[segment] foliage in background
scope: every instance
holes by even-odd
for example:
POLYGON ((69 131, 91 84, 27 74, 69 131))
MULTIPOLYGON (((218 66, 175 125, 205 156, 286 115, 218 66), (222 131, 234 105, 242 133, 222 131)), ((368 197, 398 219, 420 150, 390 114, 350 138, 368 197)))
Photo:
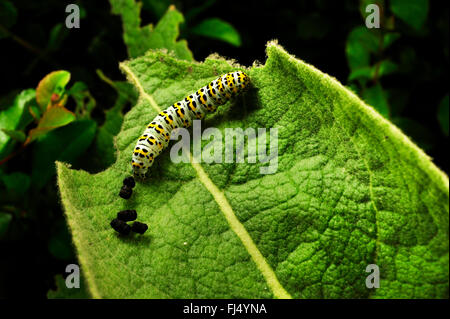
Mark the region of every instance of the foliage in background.
MULTIPOLYGON (((178 58, 188 60, 193 60, 192 52, 188 49, 186 40, 175 40, 178 37, 180 24, 184 22, 183 15, 168 1, 144 1, 144 7, 157 8, 156 11, 159 16, 163 8, 168 8, 155 27, 153 25, 141 26, 141 21, 140 17, 142 2, 137 2, 134 0, 110 0, 112 8, 112 13, 121 15, 124 33, 124 41, 127 47, 130 58, 134 58, 142 55, 149 49, 166 49, 174 53, 178 58)), ((202 21, 189 31, 193 33, 202 36, 214 38, 224 41, 236 46, 241 45, 239 33, 227 22, 217 18, 210 18, 202 21)), ((199 15, 200 11, 191 14, 199 15)), ((209 1, 210 5, 214 2, 209 1)))
POLYGON ((113 81, 104 75, 101 70, 97 70, 97 73, 100 78, 111 86, 116 92, 118 96, 113 107, 105 111, 105 121, 99 128, 95 143, 95 149, 97 153, 97 158, 100 162, 99 166, 103 167, 107 167, 114 163, 116 150, 113 142, 114 138, 119 132, 123 122, 124 108, 129 104, 134 105, 137 100, 137 94, 134 88, 130 83, 123 81, 113 81))
MULTIPOLYGON (((92 105, 89 101, 77 103, 75 113, 69 110, 65 106, 70 95, 74 101, 76 95, 86 95, 90 93, 78 90, 80 83, 76 83, 69 89, 65 89, 70 79, 70 73, 66 71, 54 71, 43 78, 35 89, 28 89, 21 92, 10 105, 0 115, 0 148, 1 152, 0 163, 3 165, 22 152, 33 142, 33 152, 37 155, 32 157, 32 169, 31 184, 39 189, 48 182, 51 176, 55 174, 54 161, 58 159, 63 159, 71 164, 88 148, 94 137, 96 123, 91 120, 86 120, 92 110, 92 105), (20 144, 13 153, 12 150, 16 144, 20 144)), ((17 188, 23 187, 18 183, 17 188)))
MULTIPOLYGON (((396 89, 391 85, 390 89, 386 89, 384 83, 385 78, 397 73, 404 74, 414 74, 419 77, 418 69, 422 67, 421 61, 417 61, 416 55, 412 46, 407 46, 398 51, 391 50, 398 40, 404 37, 425 37, 429 31, 424 26, 427 19, 429 8, 428 0, 392 0, 388 1, 380 0, 360 0, 360 11, 364 21, 371 12, 366 12, 366 5, 374 3, 379 6, 381 15, 380 28, 369 29, 363 25, 355 27, 348 36, 346 46, 346 51, 350 72, 348 79, 348 85, 368 103, 374 107, 379 113, 396 124, 415 140, 425 150, 430 149, 433 143, 432 138, 428 133, 426 128, 417 121, 403 117, 401 113, 405 107, 410 91, 402 88, 396 89)), ((445 128, 448 127, 448 116, 445 118, 445 109, 448 115, 448 99, 445 105, 445 97, 436 113, 444 134, 448 135, 445 128)), ((442 70, 435 70, 436 73, 442 70)))
MULTIPOLYGON (((217 40, 222 41, 237 47, 241 46, 241 37, 239 33, 232 24, 220 18, 215 17, 209 18, 202 18, 204 12, 218 1, 214 0, 207 0, 202 3, 197 4, 193 7, 185 11, 185 15, 186 25, 182 25, 182 35, 196 35, 217 40)), ((172 2, 168 0, 143 0, 143 7, 151 12, 159 19, 166 8, 170 7, 172 2)))
POLYGON ((192 60, 192 54, 188 48, 185 40, 176 41, 179 33, 178 27, 184 20, 182 14, 177 11, 172 5, 154 28, 151 24, 141 27, 140 11, 142 3, 131 0, 110 0, 112 8, 112 13, 121 15, 123 28, 124 32, 123 37, 129 53, 130 58, 134 58, 140 56, 150 49, 166 49, 174 53, 179 59, 192 60))

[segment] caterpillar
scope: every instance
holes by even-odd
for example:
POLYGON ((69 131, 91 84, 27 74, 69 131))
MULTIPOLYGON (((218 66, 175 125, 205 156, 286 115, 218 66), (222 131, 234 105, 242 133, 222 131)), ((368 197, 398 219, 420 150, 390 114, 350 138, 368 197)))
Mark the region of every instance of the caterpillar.
POLYGON ((143 133, 139 138, 133 152, 131 163, 134 176, 138 178, 144 179, 148 169, 151 167, 155 159, 167 146, 169 142, 172 130, 176 128, 187 128, 191 126, 194 119, 203 119, 208 111, 211 113, 216 111, 217 107, 224 104, 229 100, 247 88, 250 82, 248 75, 241 71, 235 71, 223 75, 179 101, 170 106, 158 114, 148 125, 143 133))

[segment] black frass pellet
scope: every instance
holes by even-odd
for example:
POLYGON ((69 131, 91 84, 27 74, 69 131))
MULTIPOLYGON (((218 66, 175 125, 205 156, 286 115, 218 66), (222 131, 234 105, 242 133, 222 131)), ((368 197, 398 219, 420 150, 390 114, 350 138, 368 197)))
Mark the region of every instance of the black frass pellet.
POLYGON ((119 196, 123 198, 124 199, 129 199, 131 197, 132 193, 132 189, 127 186, 123 185, 119 193, 119 196))
POLYGON ((136 210, 124 210, 117 213, 117 219, 127 222, 128 221, 132 221, 136 220, 137 216, 137 214, 136 210))
POLYGON ((113 229, 119 233, 124 235, 128 235, 129 234, 131 230, 131 226, 130 226, 125 222, 118 219, 113 219, 110 224, 113 229))
POLYGON ((132 231, 140 234, 144 234, 147 231, 148 227, 145 223, 137 222, 138 221, 134 222, 131 228, 132 231))
POLYGON ((123 185, 126 186, 131 187, 129 188, 134 188, 135 186, 135 181, 133 177, 134 176, 130 176, 126 177, 123 181, 123 185))

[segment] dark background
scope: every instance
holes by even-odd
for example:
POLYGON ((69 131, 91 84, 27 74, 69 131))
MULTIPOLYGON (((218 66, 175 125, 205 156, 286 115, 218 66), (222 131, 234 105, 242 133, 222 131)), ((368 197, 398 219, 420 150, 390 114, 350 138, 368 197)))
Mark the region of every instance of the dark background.
MULTIPOLYGON (((195 59, 201 61, 210 54, 216 52, 223 56, 236 59, 240 64, 251 66, 255 60, 265 63, 265 46, 268 40, 276 39, 290 53, 335 77, 344 84, 348 84, 349 69, 345 49, 348 35, 353 28, 365 24, 358 7, 359 1, 242 1, 236 2, 206 1, 202 4, 197 1, 174 2, 178 10, 185 15, 186 23, 182 25, 180 38, 186 39, 195 59), (198 21, 207 17, 218 17, 230 23, 240 34, 243 43, 239 48, 222 41, 196 35, 191 31, 198 21), (195 8, 204 7, 200 14, 195 15, 195 8)), ((108 1, 77 1, 85 10, 85 16, 81 21, 81 28, 68 30, 64 39, 57 49, 46 52, 49 32, 57 23, 64 23, 66 17, 65 8, 69 2, 57 0, 28 1, 18 0, 13 2, 19 12, 18 19, 10 31, 27 43, 23 45, 10 38, 0 40, 0 67, 2 78, 0 89, 0 97, 16 94, 22 89, 35 87, 44 76, 52 71, 62 69, 71 71, 71 82, 84 81, 98 104, 91 116, 100 124, 104 119, 103 111, 113 106, 117 93, 96 75, 95 70, 100 69, 113 80, 125 80, 118 67, 119 62, 128 59, 126 47, 122 38, 122 22, 120 16, 112 15, 108 1)), ((14 206, 17 210, 6 234, 0 240, 0 297, 32 297, 45 298, 48 290, 55 287, 54 275, 63 273, 66 265, 70 263, 77 263, 63 217, 56 188, 55 177, 40 191, 30 189, 25 198, 2 198, 0 203, 14 206), (68 254, 60 257, 49 251, 49 241, 53 238, 66 243, 68 254)), ((404 104, 396 113, 397 117, 407 119, 414 124, 401 128, 430 155, 441 169, 448 172, 447 137, 442 131, 437 118, 438 105, 448 92, 448 1, 430 1, 429 12, 423 32, 416 32, 397 19, 396 28, 402 35, 385 54, 394 61, 401 59, 403 50, 412 48, 415 53, 415 58, 406 72, 396 72, 382 79, 383 88, 407 92, 404 104)), ((30 173, 32 169, 29 159, 31 153, 24 152, 12 163, 8 162, 3 168, 7 173, 17 170, 30 173)), ((157 10, 145 2, 141 15, 142 25, 156 23, 166 8, 157 10)), ((93 172, 103 168, 79 165, 85 169, 93 172)), ((395 106, 395 95, 391 103, 395 106)))

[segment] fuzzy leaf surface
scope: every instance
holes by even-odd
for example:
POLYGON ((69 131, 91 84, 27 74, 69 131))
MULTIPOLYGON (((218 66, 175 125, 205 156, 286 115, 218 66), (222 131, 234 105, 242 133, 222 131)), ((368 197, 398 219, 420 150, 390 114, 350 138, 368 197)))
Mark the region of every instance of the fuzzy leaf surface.
POLYGON ((186 40, 177 40, 179 33, 179 25, 184 22, 183 16, 172 4, 154 28, 152 24, 140 27, 141 22, 140 15, 142 3, 134 0, 110 0, 112 13, 121 15, 124 33, 123 35, 124 41, 127 47, 129 56, 133 58, 137 57, 143 54, 149 49, 166 49, 173 52, 179 59, 193 60, 192 53, 188 48, 186 40))
POLYGON ((125 116, 121 131, 116 138, 117 162, 105 171, 95 174, 71 169, 63 163, 57 163, 59 189, 78 255, 91 295, 98 298, 386 298, 448 298, 449 206, 448 178, 403 133, 334 79, 290 55, 275 43, 268 43, 266 64, 247 70, 254 87, 243 96, 223 106, 203 122, 202 128, 217 127, 224 137, 225 128, 278 128, 278 168, 275 174, 262 175, 259 170, 268 163, 249 163, 247 156, 244 163, 172 163, 168 149, 156 159, 146 182, 136 184, 131 199, 125 200, 117 196, 124 178, 130 174, 131 153, 140 134, 157 113, 225 72, 241 68, 223 59, 212 57, 201 63, 178 60, 164 53, 150 51, 144 56, 121 64, 121 68, 140 93, 139 101, 125 116), (108 224, 122 209, 136 209, 139 221, 147 223, 150 229, 142 236, 121 237, 108 224), (378 264, 381 276, 379 289, 366 289, 366 267, 370 264, 378 264))

